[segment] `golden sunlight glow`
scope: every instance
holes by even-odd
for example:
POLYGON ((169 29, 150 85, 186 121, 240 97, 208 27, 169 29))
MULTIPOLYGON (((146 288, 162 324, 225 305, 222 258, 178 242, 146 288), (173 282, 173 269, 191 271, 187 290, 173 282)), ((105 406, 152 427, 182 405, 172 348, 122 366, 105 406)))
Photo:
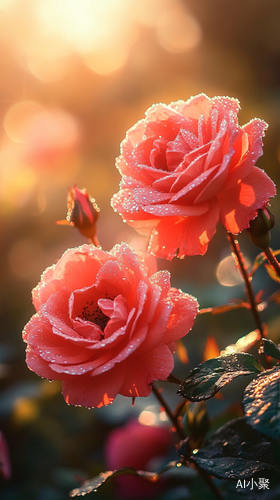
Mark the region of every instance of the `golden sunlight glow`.
POLYGON ((4 118, 3 125, 6 132, 10 139, 16 142, 23 142, 24 131, 27 124, 34 116, 43 110, 43 107, 39 104, 33 101, 28 100, 24 100, 17 103, 11 106, 8 110, 4 118))
POLYGON ((91 70, 99 74, 103 74, 104 75, 109 74, 119 69, 124 66, 128 57, 129 52, 125 45, 121 46, 116 45, 108 52, 102 50, 83 55, 83 60, 86 66, 91 70))
POLYGON ((37 180, 37 176, 33 169, 22 165, 20 153, 17 148, 16 149, 13 144, 3 148, 0 153, 0 204, 1 212, 6 211, 12 211, 21 207, 30 195, 30 194, 35 188, 37 180))
MULTIPOLYGON (((236 268, 234 260, 231 255, 222 260, 217 267, 216 276, 218 280, 221 285, 230 287, 238 285, 242 283, 242 279, 238 269, 236 268)), ((248 259, 244 258, 246 266, 250 267, 251 263, 248 259)))
POLYGON ((182 340, 178 340, 177 343, 177 350, 176 352, 178 357, 181 362, 181 363, 188 364, 189 360, 188 356, 188 352, 182 340))
POLYGON ((207 338, 203 353, 203 361, 214 358, 220 355, 220 350, 217 344, 216 340, 213 336, 209 335, 207 338))
POLYGON ((159 44, 166 50, 170 52, 184 52, 196 47, 201 40, 202 36, 201 28, 197 21, 188 11, 186 6, 178 0, 114 0, 0 0, 0 9, 6 10, 9 14, 10 30, 5 34, 16 56, 17 62, 43 82, 52 82, 64 76, 71 67, 71 59, 73 54, 78 54, 88 68, 93 71, 100 74, 109 74, 123 67, 129 57, 134 43, 142 31, 143 26, 151 27, 159 44))
POLYGON ((0 9, 6 9, 12 6, 12 4, 16 2, 18 0, 0 0, 0 9))
POLYGON ((128 56, 128 49, 135 38, 135 28, 131 22, 132 10, 132 3, 125 0, 101 0, 59 0, 39 0, 37 4, 37 19, 48 37, 61 40, 64 44, 80 54, 87 66, 98 73, 105 74, 116 70, 124 65, 128 56))
POLYGON ((116 34, 116 28, 119 20, 125 15, 129 3, 125 0, 101 0, 62 0, 40 0, 37 4, 37 12, 38 20, 48 34, 60 37, 71 45, 75 46, 80 52, 87 52, 90 47, 94 47, 102 45, 110 39, 113 40, 116 34))
POLYGON ((202 38, 202 34, 200 26, 194 17, 189 14, 181 3, 177 2, 170 3, 170 8, 159 12, 158 18, 156 24, 158 41, 168 52, 184 52, 193 48, 199 44, 202 38))
POLYGON ((223 355, 231 354, 235 352, 248 352, 253 345, 255 345, 255 343, 261 339, 261 335, 259 331, 260 330, 255 330, 238 339, 238 341, 234 344, 232 344, 228 346, 223 350, 222 350, 220 354, 223 355))
POLYGON ((14 404, 13 413, 13 419, 14 419, 16 423, 20 424, 28 422, 35 420, 38 416, 39 412, 38 404, 33 400, 26 398, 22 397, 17 399, 14 404))

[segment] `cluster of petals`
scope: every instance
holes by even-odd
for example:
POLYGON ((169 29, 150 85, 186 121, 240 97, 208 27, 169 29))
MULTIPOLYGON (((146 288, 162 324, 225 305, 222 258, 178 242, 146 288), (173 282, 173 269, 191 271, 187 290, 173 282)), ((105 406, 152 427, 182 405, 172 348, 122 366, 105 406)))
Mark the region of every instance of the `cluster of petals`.
POLYGON ((170 277, 168 271, 160 271, 150 275, 127 244, 116 245, 109 253, 91 245, 86 245, 66 251, 56 264, 46 270, 43 274, 40 282, 33 291, 33 302, 37 312, 31 319, 24 329, 23 338, 27 344, 26 361, 29 368, 44 378, 62 380, 62 392, 67 403, 89 407, 99 407, 111 403, 118 393, 130 397, 149 396, 153 380, 164 380, 172 371, 174 362, 172 353, 175 349, 177 340, 186 335, 192 327, 198 308, 196 299, 170 286, 170 277))
POLYGON ((256 217, 258 209, 262 209, 267 205, 269 198, 276 194, 275 185, 265 172, 254 165, 263 152, 262 138, 267 127, 264 121, 256 118, 241 127, 238 122, 239 101, 228 97, 219 97, 209 98, 204 93, 183 101, 174 102, 169 105, 157 104, 147 110, 145 118, 129 129, 121 147, 121 154, 117 159, 117 166, 122 176, 120 190, 112 199, 112 207, 119 212, 125 221, 142 233, 150 236, 149 251, 159 257, 171 259, 175 256, 182 257, 186 255, 203 255, 206 251, 210 240, 214 234, 219 220, 228 231, 236 234, 249 227, 250 221, 256 217))

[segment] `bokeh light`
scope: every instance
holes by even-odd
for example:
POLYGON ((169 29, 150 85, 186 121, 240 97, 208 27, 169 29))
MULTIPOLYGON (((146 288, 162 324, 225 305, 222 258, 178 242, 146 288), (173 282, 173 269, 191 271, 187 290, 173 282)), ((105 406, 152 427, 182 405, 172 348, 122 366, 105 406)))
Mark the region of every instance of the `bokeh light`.
POLYGON ((174 1, 175 2, 170 2, 166 10, 160 11, 156 23, 157 37, 159 42, 163 48, 170 52, 178 53, 187 51, 197 46, 201 40, 202 36, 202 31, 199 24, 195 18, 187 12, 182 3, 174 1))
MULTIPOLYGON (((217 268, 216 276, 220 284, 224 286, 231 287, 242 284, 243 282, 239 269, 236 266, 234 258, 232 255, 230 255, 221 260, 217 268)), ((250 261, 246 258, 244 258, 245 264, 247 268, 251 266, 250 261)))
POLYGON ((139 37, 142 26, 151 26, 154 30, 154 34, 161 46, 166 50, 172 52, 183 52, 192 49, 201 41, 202 33, 199 23, 180 0, 144 0, 140 3, 136 0, 69 0, 2 0, 0 7, 5 10, 8 19, 17 34, 9 38, 13 49, 17 60, 36 77, 43 82, 52 82, 64 77, 71 65, 73 54, 77 54, 89 69, 99 74, 106 75, 123 67, 129 58, 134 44, 139 37))
POLYGON ((140 414, 138 418, 139 423, 143 425, 150 426, 158 425, 164 422, 168 421, 168 418, 165 411, 159 411, 158 407, 155 405, 148 405, 140 414))

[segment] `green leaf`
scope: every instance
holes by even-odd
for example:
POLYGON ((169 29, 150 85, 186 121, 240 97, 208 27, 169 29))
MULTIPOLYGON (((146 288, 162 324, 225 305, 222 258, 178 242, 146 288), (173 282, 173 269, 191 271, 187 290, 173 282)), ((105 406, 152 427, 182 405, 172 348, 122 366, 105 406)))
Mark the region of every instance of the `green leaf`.
POLYGON ((156 482, 164 472, 176 467, 180 467, 182 465, 181 462, 172 461, 167 464, 164 468, 157 473, 138 470, 131 468, 127 467, 112 471, 108 471, 100 474, 94 478, 88 480, 83 483, 81 487, 74 489, 69 493, 70 497, 83 496, 92 492, 95 492, 109 480, 114 477, 117 477, 127 475, 131 475, 141 477, 148 480, 152 482, 156 482))
POLYGON ((273 343, 271 340, 267 339, 263 339, 262 342, 262 344, 259 350, 259 353, 268 355, 274 358, 275 359, 280 360, 280 346, 273 343))
POLYGON ((238 418, 229 422, 215 432, 206 443, 205 447, 193 452, 192 459, 198 466, 202 468, 208 473, 220 479, 230 479, 232 480, 250 478, 254 473, 268 469, 276 469, 276 465, 273 453, 273 448, 270 442, 268 442, 246 422, 245 418, 238 418))
POLYGON ((264 369, 257 361, 254 356, 246 353, 235 353, 228 355, 220 356, 216 358, 210 359, 202 363, 194 369, 193 369, 180 387, 177 393, 191 401, 198 402, 212 397, 225 385, 238 376, 255 374, 260 372, 264 369))
POLYGON ((266 371, 256 377, 245 389, 243 397, 243 406, 246 418, 249 424, 264 435, 274 439, 280 439, 280 369, 278 365, 272 369, 266 371))

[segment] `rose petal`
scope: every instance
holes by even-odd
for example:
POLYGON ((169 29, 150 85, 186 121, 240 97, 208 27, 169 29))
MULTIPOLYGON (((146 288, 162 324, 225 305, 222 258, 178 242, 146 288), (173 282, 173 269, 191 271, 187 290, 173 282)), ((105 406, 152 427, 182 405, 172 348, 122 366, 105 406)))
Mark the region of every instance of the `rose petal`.
POLYGON ((226 190, 234 188, 235 186, 251 172, 257 160, 263 153, 263 148, 262 150, 263 143, 262 139, 268 126, 263 120, 255 119, 242 127, 243 133, 241 137, 241 144, 235 143, 234 148, 241 156, 238 161, 233 157, 231 161, 231 166, 228 178, 224 188, 226 190))
POLYGON ((206 251, 210 240, 214 234, 216 229, 216 225, 219 217, 219 205, 216 199, 210 201, 208 212, 200 216, 194 217, 162 219, 151 235, 149 250, 159 257, 167 258, 171 261, 176 255, 181 258, 187 255, 203 255, 206 251), (165 237, 167 233, 169 237, 167 241, 165 237))
POLYGON ((195 216, 200 215, 207 212, 209 206, 207 202, 203 203, 196 205, 185 206, 183 205, 167 204, 147 205, 143 207, 144 211, 158 217, 175 216, 179 215, 182 216, 195 216))
POLYGON ((212 107, 212 103, 210 98, 203 93, 191 98, 186 102, 182 101, 178 103, 172 103, 172 107, 177 104, 178 108, 179 113, 180 112, 185 116, 189 118, 197 119, 197 121, 202 114, 207 118, 209 114, 212 107))
POLYGON ((69 249, 64 253, 56 265, 54 271, 54 279, 59 279, 64 289, 72 291, 73 290, 78 289, 92 285, 95 276, 100 267, 107 259, 107 257, 101 249, 96 248, 91 245, 84 245, 76 249, 69 249))
MULTIPOLYGON (((180 176, 185 179, 184 187, 174 194, 171 200, 173 202, 180 200, 180 203, 183 204, 189 205, 194 202, 196 198, 202 190, 209 182, 215 175, 218 171, 221 166, 218 165, 211 168, 199 175, 191 181, 188 177, 188 173, 187 171, 180 176)), ((183 185, 183 181, 179 184, 183 185)))
MULTIPOLYGON (((76 375, 80 376, 88 372, 91 372, 97 368, 104 365, 113 357, 113 353, 108 350, 104 350, 101 355, 89 361, 85 362, 79 362, 76 364, 71 365, 67 365, 55 362, 56 363, 51 363, 50 367, 56 372, 63 374, 76 375)), ((71 359, 69 359, 69 363, 73 363, 71 359)), ((90 353, 93 354, 93 351, 90 353)))
POLYGON ((152 276, 151 275, 150 282, 153 284, 155 284, 159 286, 161 290, 161 298, 166 298, 170 289, 170 274, 168 271, 162 270, 163 271, 159 271, 152 276))
POLYGON ((249 227, 250 220, 254 219, 259 208, 262 208, 266 205, 268 198, 275 196, 276 192, 275 185, 265 172, 256 167, 254 167, 251 173, 234 189, 221 191, 217 196, 220 204, 220 217, 221 223, 225 226, 227 230, 235 234, 239 233, 242 230, 249 227))
MULTIPOLYGON (((130 299, 133 295, 132 293, 125 293, 127 290, 127 281, 136 285, 141 281, 148 283, 148 279, 145 267, 142 263, 138 261, 136 252, 130 248, 127 244, 124 243, 120 245, 115 245, 113 249, 109 252, 118 260, 120 267, 128 280, 124 281, 123 296, 129 295, 130 299)), ((128 299, 128 303, 130 303, 128 299)))
POLYGON ((125 376, 125 370, 121 367, 117 365, 111 371, 95 377, 93 378, 88 375, 77 377, 73 377, 69 380, 64 380, 62 386, 62 392, 65 399, 68 404, 81 405, 87 407, 98 407, 98 408, 111 403, 119 392, 125 376))
POLYGON ((155 204, 159 203, 163 201, 169 201, 173 194, 169 193, 163 193, 156 190, 155 189, 146 187, 147 188, 138 189, 134 189, 133 192, 133 198, 136 202, 137 204, 142 205, 151 204, 155 204))
MULTIPOLYGON (((107 324, 104 330, 104 338, 106 339, 120 328, 126 326, 128 319, 128 314, 127 303, 125 298, 121 296, 117 296, 113 303, 113 310, 110 314, 110 319, 107 324)), ((99 303, 101 308, 103 312, 105 311, 104 306, 104 300, 100 299, 98 303, 99 303)))
POLYGON ((168 344, 177 340, 178 340, 186 335, 186 332, 189 332, 193 326, 195 318, 198 312, 198 303, 196 299, 188 294, 174 288, 171 288, 169 294, 169 299, 173 306, 171 314, 169 319, 164 337, 164 343, 168 344))
POLYGON ((44 360, 30 347, 28 347, 26 351, 26 363, 29 369, 33 371, 38 375, 47 379, 52 380, 60 380, 61 376, 53 371, 50 367, 48 363, 44 360))
POLYGON ((150 351, 155 348, 158 344, 162 343, 170 316, 173 308, 173 304, 169 300, 165 299, 160 302, 154 314, 153 320, 151 320, 149 327, 149 332, 142 344, 138 349, 137 353, 142 354, 146 353, 150 351))
POLYGON ((120 394, 130 397, 147 396, 151 393, 151 384, 156 380, 161 380, 166 378, 170 374, 173 369, 174 363, 173 357, 168 347, 164 345, 160 345, 155 348, 151 352, 141 356, 132 356, 125 361, 126 373, 126 377, 120 390, 120 394))

